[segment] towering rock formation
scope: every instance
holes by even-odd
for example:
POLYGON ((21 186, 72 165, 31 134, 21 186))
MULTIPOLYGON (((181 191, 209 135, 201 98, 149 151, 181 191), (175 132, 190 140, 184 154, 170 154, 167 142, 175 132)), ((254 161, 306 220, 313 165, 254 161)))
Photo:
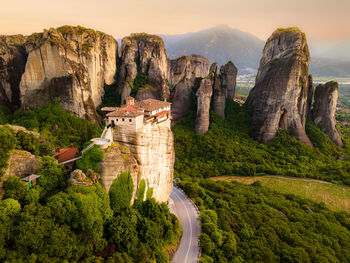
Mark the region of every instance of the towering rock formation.
POLYGON ((220 77, 217 73, 217 63, 213 63, 210 68, 210 72, 212 79, 213 90, 212 105, 213 110, 223 118, 225 119, 225 112, 226 94, 226 90, 222 87, 220 77))
POLYGON ((215 62, 211 67, 210 71, 212 75, 213 89, 213 97, 212 104, 213 110, 223 118, 225 119, 225 106, 227 98, 233 99, 235 95, 235 91, 237 74, 237 69, 233 63, 230 61, 226 64, 220 67, 220 75, 217 75, 217 65, 215 62))
POLYGON ((260 142, 265 143, 274 138, 278 129, 286 129, 290 131, 292 135, 302 142, 311 146, 312 144, 305 132, 306 107, 308 94, 308 64, 310 57, 305 34, 296 28, 277 29, 268 40, 265 46, 260 64, 255 86, 250 93, 246 103, 253 105, 252 136, 260 142))
POLYGON ((139 34, 132 34, 129 36, 122 39, 122 46, 120 52, 121 65, 118 80, 118 90, 121 95, 122 103, 131 94, 132 89, 136 89, 136 97, 138 100, 150 98, 165 99, 169 99, 170 91, 167 81, 168 73, 168 61, 164 44, 162 39, 155 35, 150 35, 143 33, 139 34), (135 83, 133 83, 139 74, 143 74, 145 81, 141 87, 135 87, 141 83, 135 83))
POLYGON ((157 100, 148 100, 136 102, 128 97, 127 104, 119 108, 103 108, 102 111, 111 111, 106 115, 107 121, 107 125, 114 124, 113 133, 113 138, 114 144, 106 153, 101 167, 102 183, 108 191, 114 179, 118 178, 121 172, 130 172, 134 183, 134 197, 142 179, 145 180, 147 189, 153 188, 153 198, 160 202, 166 202, 172 190, 173 182, 173 167, 175 159, 173 134, 170 128, 170 103, 157 100))
POLYGON ((343 144, 341 139, 341 135, 338 129, 337 129, 335 116, 336 108, 337 101, 339 93, 338 82, 330 81, 325 84, 317 85, 315 92, 314 104, 312 112, 313 119, 316 124, 321 124, 322 131, 326 133, 334 143, 335 142, 338 146, 343 147, 343 144))
POLYGON ((13 110, 20 106, 20 96, 19 85, 23 72, 24 72, 27 56, 24 44, 26 40, 25 36, 19 35, 15 35, 13 36, 0 36, 0 104, 4 105, 13 110))
POLYGON ((93 122, 98 123, 100 118, 95 109, 101 102, 101 98, 104 93, 104 84, 113 84, 116 70, 117 43, 113 37, 97 31, 80 27, 75 27, 66 26, 55 29, 51 28, 41 33, 33 34, 27 38, 26 49, 29 55, 23 76, 20 84, 21 102, 23 108, 33 108, 51 102, 59 97, 61 106, 65 109, 73 112, 93 122))
POLYGON ((190 55, 188 56, 183 56, 175 60, 170 61, 169 81, 172 87, 171 94, 172 109, 172 113, 173 121, 176 122, 180 120, 185 112, 188 110, 191 102, 191 98, 190 98, 193 86, 195 85, 196 79, 200 78, 204 78, 208 76, 209 72, 209 66, 210 64, 208 59, 202 56, 198 55, 190 55))
POLYGON ((195 125, 195 131, 198 132, 205 134, 208 131, 209 127, 209 113, 213 91, 213 84, 212 77, 210 74, 208 77, 201 80, 200 86, 196 93, 197 99, 197 113, 195 125))
POLYGON ((236 83, 237 73, 237 69, 233 63, 234 62, 229 61, 229 62, 220 68, 220 74, 221 84, 223 88, 226 92, 226 98, 233 99, 235 94, 236 83))

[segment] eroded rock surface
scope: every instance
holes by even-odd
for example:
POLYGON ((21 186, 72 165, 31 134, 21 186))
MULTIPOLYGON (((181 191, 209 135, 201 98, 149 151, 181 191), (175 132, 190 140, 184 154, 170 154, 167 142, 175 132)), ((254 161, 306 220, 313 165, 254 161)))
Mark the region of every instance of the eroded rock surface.
POLYGON ((173 184, 173 168, 175 157, 173 135, 170 129, 170 120, 167 121, 156 124, 150 123, 143 128, 135 132, 131 132, 124 126, 115 126, 113 138, 116 146, 113 147, 105 153, 104 160, 101 165, 102 183, 108 192, 113 180, 117 179, 121 172, 130 172, 134 183, 134 198, 142 178, 146 183, 146 190, 153 187, 153 198, 160 202, 166 202, 172 190, 173 184))
POLYGON ((0 104, 4 105, 13 110, 16 108, 20 107, 20 96, 19 85, 22 75, 24 71, 27 58, 27 54, 24 45, 27 38, 22 35, 15 35, 11 36, 0 36, 0 104))
POLYGON ((26 47, 28 58, 24 73, 22 77, 20 85, 21 101, 23 108, 33 108, 53 101, 58 97, 62 107, 79 115, 80 117, 85 118, 95 123, 99 122, 100 118, 95 109, 101 102, 101 98, 104 93, 104 84, 113 84, 116 69, 117 43, 113 37, 104 33, 80 27, 75 27, 65 26, 56 29, 52 28, 41 33, 37 33, 33 34, 27 38, 26 47))
POLYGON ((265 46, 256 79, 256 83, 246 102, 253 105, 252 132, 252 136, 260 142, 265 143, 273 139, 279 129, 286 129, 301 142, 311 146, 312 144, 305 132, 305 126, 308 90, 308 65, 310 57, 305 34, 296 28, 277 29, 268 40, 265 46))
POLYGON ((321 84, 316 87, 314 99, 314 103, 312 113, 313 119, 316 125, 320 124, 322 131, 328 135, 332 141, 338 145, 338 146, 343 147, 343 143, 341 139, 341 135, 338 129, 337 129, 335 116, 336 108, 337 101, 339 93, 338 82, 330 81, 325 84, 321 84))

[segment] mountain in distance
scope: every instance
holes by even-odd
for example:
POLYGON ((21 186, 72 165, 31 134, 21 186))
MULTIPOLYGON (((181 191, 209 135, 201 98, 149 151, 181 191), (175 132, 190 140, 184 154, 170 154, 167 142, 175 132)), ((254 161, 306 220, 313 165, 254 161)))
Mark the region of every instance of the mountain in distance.
POLYGON ((225 25, 220 25, 215 27, 197 32, 177 35, 162 35, 166 48, 168 56, 173 59, 184 55, 197 54, 205 56, 212 62, 217 62, 220 66, 226 63, 230 60, 235 64, 239 71, 239 74, 245 74, 256 73, 262 53, 264 45, 264 41, 249 33, 243 32, 225 25))
POLYGON ((310 74, 311 74, 315 77, 319 77, 340 78, 350 78, 350 59, 344 58, 342 59, 338 58, 329 58, 311 57, 309 69, 310 74))
POLYGON ((345 60, 350 60, 350 39, 346 40, 344 40, 340 42, 334 44, 322 45, 311 45, 311 47, 310 48, 314 57, 323 58, 329 58, 345 60))
MULTIPOLYGON (((197 54, 205 56, 212 62, 217 62, 220 66, 231 60, 237 66, 239 75, 250 74, 255 74, 257 71, 265 42, 256 37, 252 34, 244 32, 230 27, 226 25, 220 25, 215 27, 197 32, 175 35, 161 35, 165 44, 168 56, 172 59, 185 55, 192 54, 197 54)), ((310 62, 310 72, 316 77, 326 77, 341 78, 350 77, 350 40, 341 42, 332 46, 322 47, 310 44, 311 61, 310 62)))

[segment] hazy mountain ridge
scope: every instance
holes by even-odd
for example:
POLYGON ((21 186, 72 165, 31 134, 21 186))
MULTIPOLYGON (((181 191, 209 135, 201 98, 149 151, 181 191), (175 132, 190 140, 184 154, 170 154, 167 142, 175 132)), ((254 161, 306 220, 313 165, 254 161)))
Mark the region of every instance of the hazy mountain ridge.
POLYGON ((320 58, 312 57, 310 61, 310 73, 317 77, 335 77, 339 78, 350 77, 350 59, 340 59, 320 58))
POLYGON ((162 35, 167 50, 168 56, 173 59, 188 54, 199 54, 207 57, 212 62, 216 62, 220 65, 226 64, 227 60, 232 60, 238 68, 240 73, 250 73, 257 70, 262 53, 262 50, 264 46, 264 42, 253 35, 245 32, 222 25, 213 28, 197 32, 178 35, 162 35))

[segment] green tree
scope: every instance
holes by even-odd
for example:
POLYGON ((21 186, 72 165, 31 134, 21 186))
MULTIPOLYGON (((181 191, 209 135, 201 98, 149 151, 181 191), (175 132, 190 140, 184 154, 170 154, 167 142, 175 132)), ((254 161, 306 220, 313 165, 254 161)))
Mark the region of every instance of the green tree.
POLYGON ((21 205, 20 204, 17 200, 11 198, 7 198, 0 202, 0 216, 11 216, 15 215, 19 213, 21 209, 21 205))
POLYGON ((140 183, 139 187, 137 191, 137 199, 140 200, 144 200, 145 195, 146 183, 144 179, 142 179, 140 183))
POLYGON ((77 161, 76 163, 76 167, 77 169, 81 169, 82 171, 87 172, 88 169, 91 169, 96 172, 99 172, 99 163, 103 161, 104 156, 104 152, 102 151, 98 145, 94 145, 94 146, 85 152, 83 154, 82 158, 77 161))
POLYGON ((207 234, 203 233, 204 234, 201 234, 199 238, 200 242, 200 245, 204 254, 210 255, 213 251, 215 247, 213 242, 211 240, 207 234))
POLYGON ((16 200, 20 202, 21 203, 23 202, 27 191, 27 187, 25 183, 19 178, 15 176, 10 176, 3 184, 3 188, 5 191, 4 199, 5 198, 11 198, 16 200))
POLYGON ((113 211, 115 212, 119 212, 126 209, 131 206, 131 201, 133 193, 133 187, 134 189, 132 178, 130 174, 131 173, 124 173, 122 172, 119 177, 114 180, 110 188, 109 194, 110 198, 110 205, 113 211))
POLYGON ((41 195, 45 195, 52 192, 65 186, 67 178, 64 173, 62 169, 62 165, 57 164, 57 160, 52 157, 48 156, 44 156, 41 160, 41 163, 42 169, 39 173, 41 177, 38 180, 38 184, 43 190, 41 195))

